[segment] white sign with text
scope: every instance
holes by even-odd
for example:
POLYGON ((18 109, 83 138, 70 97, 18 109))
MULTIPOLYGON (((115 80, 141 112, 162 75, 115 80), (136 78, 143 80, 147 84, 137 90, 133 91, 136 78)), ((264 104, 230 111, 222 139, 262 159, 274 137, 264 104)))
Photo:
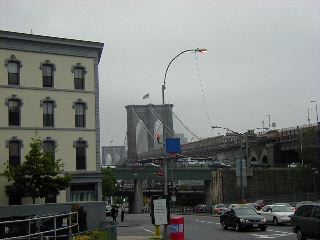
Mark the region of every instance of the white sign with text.
POLYGON ((167 219, 167 214, 166 199, 155 199, 154 201, 153 199, 154 207, 154 211, 155 225, 161 225, 168 224, 167 219))

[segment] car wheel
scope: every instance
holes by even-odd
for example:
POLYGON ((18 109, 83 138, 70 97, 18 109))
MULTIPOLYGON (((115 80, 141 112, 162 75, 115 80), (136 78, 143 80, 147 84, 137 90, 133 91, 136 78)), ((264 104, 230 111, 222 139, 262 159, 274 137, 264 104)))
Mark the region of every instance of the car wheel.
POLYGON ((276 225, 280 225, 279 224, 277 217, 274 217, 273 220, 273 225, 278 226, 276 225))
POLYGON ((297 239, 300 240, 305 240, 306 239, 301 229, 297 229, 297 239))
POLYGON ((241 230, 239 223, 236 222, 235 226, 235 230, 238 232, 242 231, 241 230))
POLYGON ((226 225, 224 221, 222 221, 221 224, 222 229, 224 230, 228 230, 228 226, 226 225))
POLYGON ((262 231, 266 231, 266 228, 268 227, 264 226, 262 227, 260 227, 261 232, 262 231))

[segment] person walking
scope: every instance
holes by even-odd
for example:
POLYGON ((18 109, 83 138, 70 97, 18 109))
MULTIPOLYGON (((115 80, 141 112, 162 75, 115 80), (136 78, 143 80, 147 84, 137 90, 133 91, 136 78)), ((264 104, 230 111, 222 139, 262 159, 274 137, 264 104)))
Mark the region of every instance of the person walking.
POLYGON ((118 214, 118 211, 115 206, 112 206, 111 212, 112 220, 113 218, 113 223, 116 223, 116 219, 118 214))
POLYGON ((124 220, 125 208, 126 207, 122 206, 121 211, 121 222, 125 221, 124 220))

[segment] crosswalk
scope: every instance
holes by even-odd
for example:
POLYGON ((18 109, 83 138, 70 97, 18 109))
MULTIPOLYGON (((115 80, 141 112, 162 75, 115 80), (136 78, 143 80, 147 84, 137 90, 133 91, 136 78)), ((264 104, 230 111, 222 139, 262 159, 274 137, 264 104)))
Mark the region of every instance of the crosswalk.
MULTIPOLYGON (((279 231, 270 229, 270 230, 268 229, 267 231, 263 232, 259 232, 249 233, 249 235, 255 238, 260 239, 272 239, 277 238, 284 237, 292 235, 295 235, 295 233, 283 231, 279 231)), ((196 222, 208 224, 212 224, 214 223, 210 221, 199 220, 195 220, 196 222)), ((219 225, 221 224, 218 222, 217 222, 213 224, 219 225)))

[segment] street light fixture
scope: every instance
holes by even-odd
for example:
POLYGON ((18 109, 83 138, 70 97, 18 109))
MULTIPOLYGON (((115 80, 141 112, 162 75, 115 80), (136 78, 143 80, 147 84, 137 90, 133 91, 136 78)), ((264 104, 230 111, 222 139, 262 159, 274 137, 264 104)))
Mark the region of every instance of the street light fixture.
POLYGON ((317 124, 319 123, 318 116, 317 103, 317 102, 318 101, 314 100, 309 101, 315 103, 316 110, 316 114, 317 124))
MULTIPOLYGON (((191 49, 185 50, 176 55, 169 63, 167 67, 165 72, 164 79, 162 87, 162 94, 163 114, 163 122, 162 120, 163 128, 163 145, 162 149, 163 151, 164 171, 164 195, 168 202, 167 195, 168 197, 168 183, 167 168, 166 153, 165 146, 166 136, 166 132, 165 109, 165 97, 164 93, 166 88, 166 78, 168 70, 172 62, 178 58, 181 55, 187 52, 191 52, 198 53, 196 52, 202 53, 206 53, 208 49, 204 48, 198 48, 194 49, 191 49)), ((167 225, 165 225, 164 228, 163 239, 168 239, 167 232, 168 232, 167 225)))

